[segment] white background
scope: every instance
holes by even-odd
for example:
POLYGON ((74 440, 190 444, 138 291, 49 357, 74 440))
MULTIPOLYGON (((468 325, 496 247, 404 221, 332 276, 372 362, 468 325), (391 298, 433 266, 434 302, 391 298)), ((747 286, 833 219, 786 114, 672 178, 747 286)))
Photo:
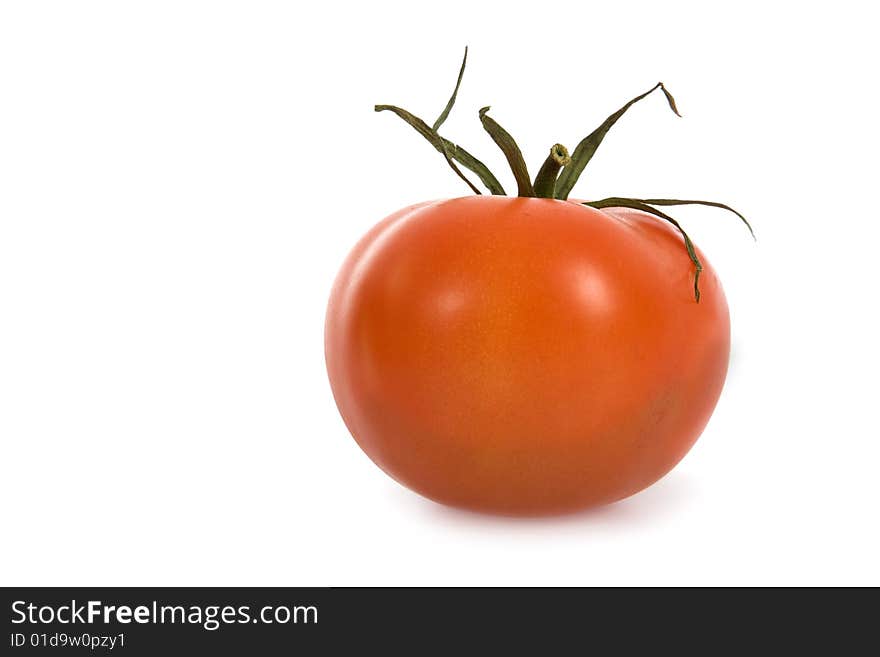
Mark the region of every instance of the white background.
POLYGON ((877 377, 877 253, 878 49, 869 3, 668 2, 569 3, 21 2, 0 4, 0 583, 26 585, 879 584, 877 377), (683 209, 677 214, 722 275, 733 316, 733 355, 726 390, 703 437, 678 468, 654 487, 622 503, 578 515, 541 521, 500 519, 441 508, 402 488, 379 471, 355 445, 336 412, 323 368, 323 311, 335 270, 358 237, 389 212, 416 201, 469 193, 436 152, 394 116, 373 114, 373 103, 396 103, 433 120, 451 91, 464 44, 471 45, 469 70, 445 132, 482 158, 512 187, 502 156, 480 128, 475 111, 488 103, 536 168, 553 141, 572 146, 626 100, 662 79, 677 96, 684 119, 674 118, 658 95, 635 106, 614 128, 574 192, 584 198, 619 195, 709 198, 734 203, 751 217, 759 237, 754 244, 734 217, 712 210, 683 209))

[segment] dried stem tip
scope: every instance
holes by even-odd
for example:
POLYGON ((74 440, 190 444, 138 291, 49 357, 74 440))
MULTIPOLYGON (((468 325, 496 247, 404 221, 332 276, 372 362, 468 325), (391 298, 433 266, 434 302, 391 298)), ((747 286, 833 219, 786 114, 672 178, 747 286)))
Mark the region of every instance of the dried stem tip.
POLYGON ((571 158, 567 149, 562 144, 556 144, 550 149, 550 153, 538 173, 535 179, 534 185, 535 196, 543 198, 555 198, 555 193, 556 183, 560 169, 571 162, 571 158))
POLYGON ((567 165, 571 159, 568 150, 562 144, 555 144, 550 151, 550 157, 552 157, 555 162, 561 166, 567 165))

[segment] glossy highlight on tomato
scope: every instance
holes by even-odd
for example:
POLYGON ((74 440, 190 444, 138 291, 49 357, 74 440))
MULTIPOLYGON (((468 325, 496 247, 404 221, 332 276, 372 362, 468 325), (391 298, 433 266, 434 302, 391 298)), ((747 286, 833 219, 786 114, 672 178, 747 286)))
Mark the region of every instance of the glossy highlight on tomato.
POLYGON ((702 269, 699 304, 693 294, 694 264, 684 254, 683 236, 674 226, 646 213, 626 208, 595 209, 567 199, 473 196, 414 205, 393 214, 372 229, 356 246, 343 265, 332 290, 325 323, 325 357, 334 397, 348 429, 369 458, 400 483, 437 502, 475 510, 512 515, 556 514, 624 499, 658 480, 686 454, 706 425, 721 392, 728 365, 730 328, 726 301, 718 277, 698 249, 702 269))

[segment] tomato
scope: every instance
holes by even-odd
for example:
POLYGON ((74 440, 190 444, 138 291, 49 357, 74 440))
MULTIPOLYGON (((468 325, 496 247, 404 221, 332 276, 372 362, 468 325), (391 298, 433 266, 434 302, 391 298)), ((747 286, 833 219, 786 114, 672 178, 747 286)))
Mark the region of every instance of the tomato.
POLYGON ((391 215, 370 231, 348 256, 333 287, 325 323, 325 357, 333 394, 346 426, 365 453, 392 478, 433 501, 475 510, 517 515, 556 514, 612 502, 636 493, 661 478, 687 453, 706 425, 720 394, 728 366, 730 334, 728 310, 720 282, 704 255, 696 251, 703 266, 698 304, 693 291, 694 265, 685 253, 681 232, 657 217, 628 208, 595 209, 569 200, 496 196, 474 196, 415 205, 391 215))
POLYGON ((612 197, 579 203, 568 196, 610 129, 634 105, 658 90, 674 114, 679 115, 675 100, 662 82, 624 104, 571 150, 555 143, 533 179, 515 138, 483 107, 477 112, 484 129, 504 154, 518 189, 513 199, 486 165, 464 148, 438 133, 457 98, 467 59, 466 48, 456 84, 448 103, 433 124, 396 105, 375 105, 375 111, 395 114, 435 148, 475 196, 414 205, 388 217, 365 236, 345 261, 332 290, 325 325, 325 354, 331 386, 341 415, 358 444, 379 467, 403 484, 437 502, 480 511, 519 515, 563 513, 619 500, 645 488, 667 473, 689 450, 706 425, 721 392, 728 366, 730 331, 726 301, 718 277, 677 220, 661 209, 684 204, 727 209, 751 228, 744 216, 726 204, 711 201, 612 197), (475 175, 492 196, 487 198, 462 169, 475 175))

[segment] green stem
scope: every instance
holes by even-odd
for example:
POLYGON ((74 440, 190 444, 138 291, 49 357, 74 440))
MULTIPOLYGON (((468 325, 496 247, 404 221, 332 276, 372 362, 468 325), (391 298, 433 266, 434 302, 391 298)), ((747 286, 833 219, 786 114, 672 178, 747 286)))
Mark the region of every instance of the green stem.
POLYGON ((537 197, 542 198, 554 198, 557 178, 559 172, 562 167, 568 164, 571 160, 568 150, 562 144, 556 144, 550 149, 550 153, 540 169, 535 179, 534 186, 534 192, 537 197))
MULTIPOLYGON (((461 147, 442 137, 420 118, 401 108, 390 105, 375 105, 375 112, 390 111, 406 122, 434 146, 436 150, 447 158, 447 162, 456 161, 476 174, 493 195, 505 195, 505 191, 497 179, 482 162, 461 147)), ((457 175, 461 175, 460 171, 456 171, 457 175)), ((453 170, 457 169, 453 165, 453 170)))
POLYGON ((634 209, 654 215, 667 221, 673 225, 682 236, 687 253, 695 268, 693 287, 696 302, 699 303, 701 296, 699 285, 700 276, 703 270, 703 266, 697 254, 692 241, 687 233, 676 219, 638 199, 612 197, 596 201, 582 203, 586 205, 598 209, 622 207, 634 209))
POLYGON ((468 49, 466 45, 463 58, 455 87, 449 100, 441 113, 431 128, 436 132, 437 132, 448 116, 456 100, 459 89, 461 84, 467 61, 468 49))
POLYGON ((492 195, 498 195, 505 196, 506 192, 501 184, 484 163, 479 160, 462 147, 445 138, 441 138, 443 146, 447 153, 455 160, 476 174, 492 195))
POLYGON ((658 82, 655 86, 646 92, 630 100, 617 111, 609 116, 601 125, 579 143, 574 150, 571 157, 571 161, 562 171, 557 182, 556 199, 566 199, 586 166, 592 158, 608 132, 621 116, 633 105, 649 95, 658 88, 662 90, 671 109, 676 115, 681 116, 677 109, 674 99, 665 87, 662 82, 658 82))
POLYGON ((525 161, 519 148, 512 136, 493 119, 486 114, 491 107, 487 106, 479 109, 479 116, 483 126, 504 154, 512 171, 518 187, 518 197, 534 197, 535 195, 525 161))
POLYGON ((756 239, 754 231, 751 225, 745 216, 730 206, 722 203, 710 201, 694 200, 664 199, 643 199, 641 201, 650 205, 661 206, 698 205, 712 207, 726 210, 736 215, 743 222, 750 232, 751 236, 756 239))
POLYGON ((446 143, 441 142, 442 149, 441 152, 449 165, 460 179, 464 181, 473 192, 477 195, 482 195, 482 192, 469 180, 455 163, 452 158, 448 149, 445 144, 446 143))

